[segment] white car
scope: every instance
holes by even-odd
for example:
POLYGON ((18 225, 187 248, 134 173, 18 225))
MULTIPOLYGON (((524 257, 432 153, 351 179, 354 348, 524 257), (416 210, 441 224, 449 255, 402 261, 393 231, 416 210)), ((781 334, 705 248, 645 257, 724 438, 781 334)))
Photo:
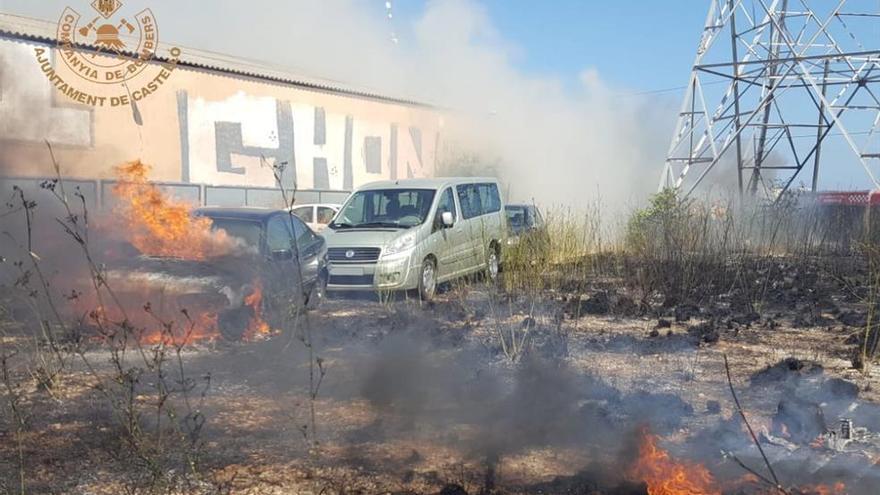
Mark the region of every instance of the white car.
POLYGON ((292 212, 309 226, 314 232, 318 233, 322 232, 333 219, 342 206, 338 204, 304 204, 302 205, 297 205, 292 208, 292 212))

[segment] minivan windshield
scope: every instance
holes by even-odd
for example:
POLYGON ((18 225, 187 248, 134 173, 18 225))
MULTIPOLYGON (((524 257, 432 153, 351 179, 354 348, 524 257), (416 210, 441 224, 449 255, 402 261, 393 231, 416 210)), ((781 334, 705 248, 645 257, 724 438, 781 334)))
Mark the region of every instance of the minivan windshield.
POLYGON ((357 228, 409 228, 423 223, 429 214, 436 191, 432 189, 383 189, 361 191, 354 193, 342 210, 328 226, 332 229, 357 228))

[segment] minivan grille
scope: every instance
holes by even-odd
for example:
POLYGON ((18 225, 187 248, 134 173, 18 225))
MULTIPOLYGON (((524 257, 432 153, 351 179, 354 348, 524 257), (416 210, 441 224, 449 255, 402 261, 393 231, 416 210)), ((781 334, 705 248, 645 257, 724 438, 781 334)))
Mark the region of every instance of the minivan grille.
POLYGON ((328 248, 328 258, 331 263, 343 264, 348 263, 377 263, 380 253, 380 248, 328 248))
POLYGON ((329 285, 346 286, 369 286, 373 285, 374 279, 373 275, 349 276, 335 275, 331 275, 329 279, 329 285))

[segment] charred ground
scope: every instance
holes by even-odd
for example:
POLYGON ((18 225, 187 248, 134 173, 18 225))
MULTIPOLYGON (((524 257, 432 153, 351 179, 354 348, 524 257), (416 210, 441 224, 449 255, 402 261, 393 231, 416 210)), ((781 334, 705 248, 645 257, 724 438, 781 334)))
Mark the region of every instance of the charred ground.
MULTIPOLYGON (((605 246, 589 223, 562 218, 536 246, 527 241, 508 250, 502 284, 476 279, 449 286, 432 304, 394 297, 333 297, 317 310, 279 315, 277 327, 239 343, 220 337, 189 339, 197 325, 185 307, 163 312, 151 295, 122 309, 151 323, 147 329, 103 310, 114 302, 94 240, 84 241, 84 220, 66 208, 57 217, 84 265, 76 265, 107 299, 72 319, 53 308, 78 303, 81 293, 58 290, 73 264, 57 262, 60 242, 45 249, 19 236, 6 262, 2 335, 3 419, 0 425, 0 493, 367 493, 800 494, 872 494, 878 482, 880 411, 877 373, 873 371, 877 280, 872 243, 841 247, 838 239, 815 241, 817 231, 790 220, 805 217, 798 211, 755 214, 751 224, 707 214, 695 205, 676 201, 632 217, 623 247, 605 246), (842 419, 851 420, 849 437, 843 438, 842 419)), ((23 197, 12 213, 30 215, 37 208, 23 197)))
MULTIPOLYGON (((767 315, 722 310, 711 305, 688 304, 650 309, 639 307, 625 289, 615 290, 613 281, 596 281, 578 293, 550 295, 537 306, 531 297, 518 297, 479 285, 451 288, 433 305, 337 297, 306 318, 327 373, 318 398, 310 405, 307 352, 291 333, 252 343, 218 343, 188 347, 180 354, 187 373, 206 388, 200 407, 204 422, 198 438, 200 482, 180 491, 244 493, 372 493, 395 492, 435 493, 456 484, 470 493, 491 490, 508 493, 648 493, 625 473, 636 462, 640 428, 648 427, 678 459, 697 459, 711 470, 728 493, 767 493, 767 489, 721 452, 732 452, 756 470, 766 471, 732 404, 721 355, 728 355, 734 383, 750 419, 786 486, 847 483, 846 493, 868 493, 877 479, 877 439, 839 451, 814 443, 844 415, 872 433, 880 431, 876 377, 852 370, 852 357, 859 330, 847 316, 860 310, 835 301, 836 308, 819 308, 812 321, 797 288, 779 288, 780 297, 792 297, 797 309, 772 308, 767 315), (522 354, 513 362, 499 344, 499 332, 528 333, 522 354), (308 408, 316 407, 318 432, 308 432, 308 408)), ((74 364, 51 394, 24 381, 20 404, 30 410, 23 456, 31 489, 41 493, 112 493, 138 475, 138 459, 131 459, 123 435, 88 374, 74 364)), ((18 454, 13 441, 3 441, 4 479, 15 480, 18 454)), ((27 337, 27 331, 7 321, 6 342, 27 337)), ((796 280, 802 268, 791 270, 783 261, 777 270, 782 280, 796 280)), ((96 364, 107 360, 99 344, 85 351, 96 364)), ((137 398, 147 404, 154 398, 146 384, 137 398)), ((11 440, 15 427, 6 422, 3 435, 11 440)), ((151 418, 141 417, 148 431, 151 418)))

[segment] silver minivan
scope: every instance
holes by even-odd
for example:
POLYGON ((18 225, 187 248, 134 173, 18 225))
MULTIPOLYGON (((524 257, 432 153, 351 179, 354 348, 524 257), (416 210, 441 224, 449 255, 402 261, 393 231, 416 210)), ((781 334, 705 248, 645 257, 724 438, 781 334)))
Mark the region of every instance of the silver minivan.
POLYGON ((491 280, 497 278, 501 261, 501 248, 506 244, 507 222, 497 180, 492 178, 438 178, 375 182, 361 187, 350 196, 323 234, 327 242, 329 266, 328 290, 417 290, 422 299, 432 298, 439 283, 483 270, 491 280))

